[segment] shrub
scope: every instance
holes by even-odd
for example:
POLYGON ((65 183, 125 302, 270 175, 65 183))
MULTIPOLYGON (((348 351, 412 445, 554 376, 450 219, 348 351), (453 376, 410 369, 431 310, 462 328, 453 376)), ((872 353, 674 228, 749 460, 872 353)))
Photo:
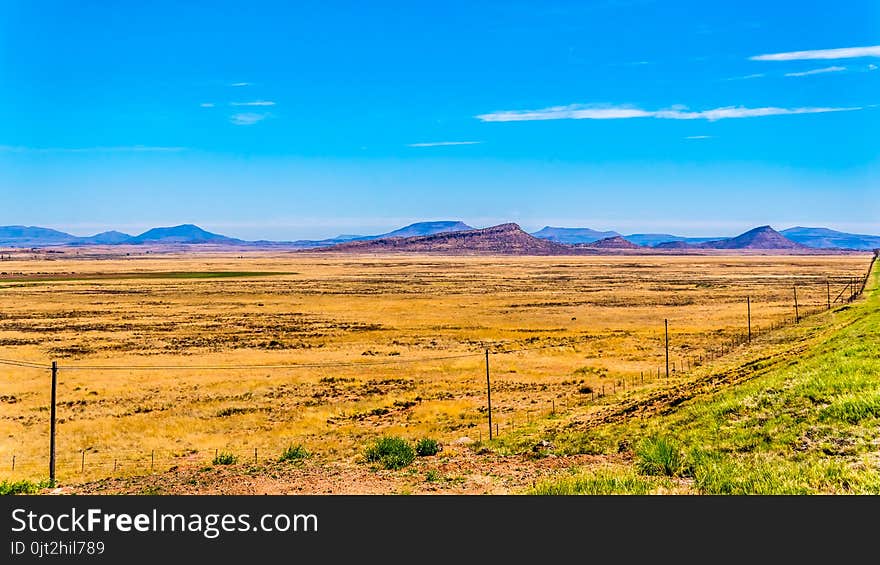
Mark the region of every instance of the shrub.
POLYGON ((234 454, 226 452, 220 452, 213 458, 212 464, 217 465, 228 465, 235 464, 238 459, 234 454))
POLYGON ((49 485, 48 481, 34 482, 26 480, 16 481, 14 482, 5 480, 0 483, 0 495, 34 494, 43 488, 47 488, 49 485))
POLYGON ((415 457, 415 452, 411 445, 404 439, 397 437, 383 437, 378 439, 370 446, 366 449, 365 456, 367 461, 373 463, 377 463, 386 469, 400 469, 406 467, 414 461, 415 457))
POLYGON ((419 440, 416 446, 416 454, 419 456, 434 456, 442 450, 441 444, 436 440, 429 438, 424 438, 419 440))
POLYGON ((678 476, 685 470, 685 459, 677 443, 666 437, 657 436, 643 439, 636 451, 636 466, 640 472, 649 475, 678 476))
POLYGON ((288 446, 279 459, 280 462, 294 462, 302 460, 309 457, 310 455, 306 449, 300 444, 288 446))

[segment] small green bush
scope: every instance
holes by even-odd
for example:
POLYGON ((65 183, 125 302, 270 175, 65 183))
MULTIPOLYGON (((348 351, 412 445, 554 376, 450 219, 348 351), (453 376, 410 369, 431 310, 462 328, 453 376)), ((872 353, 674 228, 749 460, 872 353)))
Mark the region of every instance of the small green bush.
POLYGON ((302 460, 310 456, 309 452, 300 444, 288 446, 279 459, 280 462, 294 462, 302 460))
POLYGON ((40 490, 49 486, 48 481, 33 482, 28 480, 14 481, 5 481, 0 482, 0 495, 34 494, 40 490))
POLYGON ((658 436, 643 439, 636 450, 636 467, 642 474, 651 475, 678 476, 685 470, 685 459, 678 444, 669 438, 658 436))
POLYGON ((212 464, 217 465, 229 465, 237 463, 238 459, 236 455, 226 452, 219 452, 215 457, 212 462, 212 464))
POLYGON ((415 458, 415 451, 407 441, 398 437, 383 437, 378 439, 370 446, 366 449, 365 456, 367 461, 373 463, 377 463, 386 469, 401 469, 411 464, 415 458))
POLYGON ((419 440, 416 446, 416 454, 419 456, 434 456, 442 450, 441 444, 436 440, 429 438, 424 438, 419 440))

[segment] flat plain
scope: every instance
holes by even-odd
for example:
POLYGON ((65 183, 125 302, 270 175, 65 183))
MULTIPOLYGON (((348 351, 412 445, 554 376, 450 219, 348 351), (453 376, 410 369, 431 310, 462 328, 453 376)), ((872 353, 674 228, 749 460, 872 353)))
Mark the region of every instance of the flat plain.
MULTIPOLYGON (((242 491, 393 492, 401 491, 506 492, 531 484, 535 478, 592 456, 581 452, 576 460, 534 459, 523 465, 506 458, 504 439, 555 419, 584 420, 637 397, 719 371, 758 351, 786 348, 790 330, 769 328, 782 323, 808 333, 810 321, 794 324, 796 292, 798 317, 840 306, 853 280, 862 281, 871 255, 812 256, 730 255, 533 257, 383 256, 250 252, 210 253, 17 257, 0 265, 0 358, 36 363, 40 368, 0 365, 0 480, 43 479, 48 472, 50 361, 58 362, 58 478, 61 485, 89 484, 85 491, 100 490, 100 482, 169 472, 185 477, 173 492, 239 492, 222 467, 210 481, 197 477, 221 451, 233 454, 254 486, 242 491), (431 480, 403 484, 362 462, 364 446, 381 435, 437 439, 444 447, 431 480), (259 483, 278 471, 271 465, 289 445, 300 445, 311 455, 301 474, 282 485, 259 483), (493 425, 500 437, 488 442, 485 350, 489 351, 493 425), (664 322, 669 322, 670 377, 666 376, 664 322), (744 343, 748 331, 748 298, 754 343, 744 343), (494 446, 479 463, 480 446, 494 446)), ((421 460, 415 469, 432 473, 421 460)))

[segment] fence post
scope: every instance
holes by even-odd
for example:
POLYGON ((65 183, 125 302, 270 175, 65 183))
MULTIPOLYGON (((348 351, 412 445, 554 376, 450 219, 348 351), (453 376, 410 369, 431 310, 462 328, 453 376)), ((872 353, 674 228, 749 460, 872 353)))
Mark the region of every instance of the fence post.
POLYGON ((257 465, 258 463, 258 458, 257 449, 255 446, 254 451, 254 464, 257 465))
MULTIPOLYGON (((488 421, 489 431, 489 438, 490 442, 493 438, 492 431, 491 394, 490 376, 489 363, 489 351, 487 348, 485 351, 485 366, 486 370, 487 392, 488 421)), ((497 434, 497 426, 496 428, 496 436, 497 434)))
POLYGON ((55 487, 55 472, 56 454, 55 447, 56 425, 56 400, 57 378, 57 362, 52 360, 51 371, 51 394, 50 417, 50 477, 49 479, 50 487, 55 487))
POLYGON ((831 307, 830 294, 830 283, 826 278, 826 291, 827 309, 831 310, 830 309, 831 307))
POLYGON ((153 471, 154 467, 154 450, 151 450, 151 471, 153 471))
POLYGON ((797 298, 796 286, 793 287, 794 295, 794 303, 796 315, 795 323, 799 323, 799 314, 797 298))
POLYGON ((665 348, 666 356, 665 354, 666 360, 666 377, 668 381, 669 375, 669 349, 668 326, 668 319, 664 319, 665 333, 665 348))
POLYGON ((85 472, 84 471, 84 462, 85 450, 81 450, 81 473, 85 472))
POLYGON ((747 305, 748 327, 748 343, 751 343, 752 332, 751 329, 751 325, 750 302, 750 297, 747 296, 747 305))
POLYGON ((12 470, 14 473, 15 467, 16 457, 14 454, 12 457, 12 470))

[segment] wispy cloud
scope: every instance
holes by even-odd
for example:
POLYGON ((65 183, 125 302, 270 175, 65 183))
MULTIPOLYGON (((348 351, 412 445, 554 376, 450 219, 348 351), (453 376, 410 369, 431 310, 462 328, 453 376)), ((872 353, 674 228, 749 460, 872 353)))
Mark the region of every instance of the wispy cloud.
POLYGON ((863 57, 880 57, 880 45, 875 46, 855 47, 815 50, 799 51, 757 55, 748 58, 751 60, 772 61, 807 60, 824 59, 839 59, 863 57))
POLYGON ((760 117, 778 115, 808 114, 860 110, 862 107, 808 107, 792 108, 770 107, 749 108, 741 106, 731 106, 699 111, 691 111, 682 105, 660 110, 645 110, 631 106, 613 106, 569 105, 533 110, 500 111, 474 116, 484 122, 504 122, 573 119, 594 119, 598 120, 609 119, 650 118, 685 120, 703 119, 713 121, 724 119, 760 117))
POLYGON ((438 142, 425 142, 408 144, 408 147, 425 147, 448 146, 469 145, 473 145, 483 143, 479 141, 440 141, 438 142))
POLYGON ((760 78, 767 76, 763 73, 756 73, 742 76, 732 77, 723 80, 733 81, 734 80, 748 80, 760 78))
POLYGON ((257 100, 258 101, 242 102, 230 102, 230 106, 273 106, 277 104, 273 101, 257 100))
POLYGON ((564 106, 557 106, 534 110, 523 110, 501 111, 478 115, 475 117, 484 122, 534 121, 539 120, 580 119, 615 119, 645 117, 650 117, 653 113, 633 107, 600 107, 575 104, 564 106))
POLYGON ((238 83, 233 83, 229 86, 236 87, 245 87, 250 85, 250 83, 248 82, 236 82, 238 83))
POLYGON ((265 113, 237 113, 230 116, 230 121, 235 125, 253 125, 269 117, 269 114, 265 113))
POLYGON ((213 103, 202 103, 201 102, 200 107, 207 108, 211 108, 215 107, 215 104, 213 103))
POLYGON ((846 67, 838 66, 831 66, 829 67, 819 68, 801 72, 793 72, 785 73, 785 77, 802 77, 811 75, 845 71, 848 69, 846 67))
POLYGON ((103 146, 72 148, 58 147, 44 147, 46 148, 22 146, 0 145, 0 152, 29 153, 66 153, 111 152, 178 152, 187 150, 187 147, 161 146, 146 146, 142 145, 126 146, 103 146))
POLYGON ((714 138, 714 136, 706 135, 694 135, 692 136, 687 136, 683 139, 690 140, 699 140, 710 139, 714 138))

